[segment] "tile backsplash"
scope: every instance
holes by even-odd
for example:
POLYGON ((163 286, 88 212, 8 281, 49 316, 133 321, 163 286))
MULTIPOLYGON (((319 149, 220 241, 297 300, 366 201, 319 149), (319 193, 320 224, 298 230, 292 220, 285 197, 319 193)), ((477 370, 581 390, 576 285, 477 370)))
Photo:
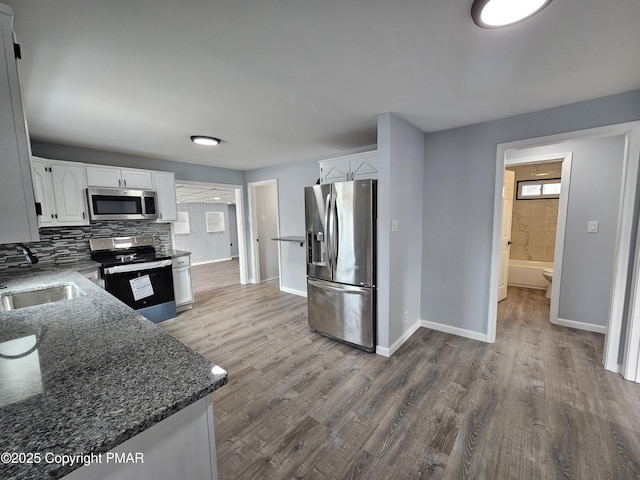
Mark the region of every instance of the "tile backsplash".
MULTIPOLYGON (((171 226, 167 223, 154 223, 139 221, 103 221, 101 222, 93 222, 88 226, 80 226, 52 227, 40 229, 40 241, 26 244, 39 259, 39 264, 45 265, 70 263, 90 259, 89 239, 125 236, 150 235, 154 237, 156 248, 172 249, 171 226)), ((0 274, 8 269, 25 263, 25 257, 15 244, 0 245, 0 274)))

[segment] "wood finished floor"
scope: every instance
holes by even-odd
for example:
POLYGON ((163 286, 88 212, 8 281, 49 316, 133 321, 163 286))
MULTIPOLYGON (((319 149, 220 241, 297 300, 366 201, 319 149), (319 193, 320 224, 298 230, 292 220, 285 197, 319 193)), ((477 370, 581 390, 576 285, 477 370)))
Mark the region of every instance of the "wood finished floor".
POLYGON ((213 394, 219 476, 221 480, 310 478, 315 479, 622 479, 640 478, 640 386, 601 368, 603 335, 553 326, 547 320, 549 305, 542 291, 510 288, 508 299, 499 304, 497 341, 493 345, 421 328, 390 358, 364 353, 310 332, 306 326, 306 299, 283 293, 271 285, 247 285, 221 288, 176 319, 160 324, 172 335, 229 371, 229 383, 213 394))
POLYGON ((239 262, 239 258, 234 259, 192 266, 191 271, 192 283, 194 295, 205 293, 216 289, 234 285, 240 285, 239 262))

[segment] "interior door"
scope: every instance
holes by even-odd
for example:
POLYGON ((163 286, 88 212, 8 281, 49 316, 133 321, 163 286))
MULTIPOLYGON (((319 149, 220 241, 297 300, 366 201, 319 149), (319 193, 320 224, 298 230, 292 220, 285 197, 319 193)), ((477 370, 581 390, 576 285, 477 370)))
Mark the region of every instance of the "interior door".
POLYGON ((504 300, 507 296, 508 272, 510 253, 511 238, 512 216, 514 196, 515 172, 509 170, 505 170, 504 178, 503 201, 502 227, 501 242, 499 280, 498 293, 498 301, 504 300))

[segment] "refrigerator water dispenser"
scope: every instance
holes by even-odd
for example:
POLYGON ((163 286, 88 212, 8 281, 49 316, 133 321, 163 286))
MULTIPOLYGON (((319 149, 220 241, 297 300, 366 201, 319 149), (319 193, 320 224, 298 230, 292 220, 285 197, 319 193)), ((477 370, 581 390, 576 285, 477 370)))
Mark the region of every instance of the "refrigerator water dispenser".
POLYGON ((324 234, 324 232, 315 232, 309 231, 307 235, 308 263, 319 266, 326 266, 326 244, 324 234))

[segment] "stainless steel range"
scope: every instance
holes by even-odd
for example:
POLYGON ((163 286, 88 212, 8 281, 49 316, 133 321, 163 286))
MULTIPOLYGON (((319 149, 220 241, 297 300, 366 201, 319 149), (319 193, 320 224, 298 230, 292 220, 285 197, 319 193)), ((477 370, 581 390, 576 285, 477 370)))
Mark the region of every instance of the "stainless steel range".
POLYGON ((176 317, 176 307, 173 287, 172 264, 171 257, 156 253, 153 236, 135 236, 133 237, 119 237, 99 239, 90 239, 91 258, 101 264, 100 271, 105 290, 153 322, 159 322, 176 317))

